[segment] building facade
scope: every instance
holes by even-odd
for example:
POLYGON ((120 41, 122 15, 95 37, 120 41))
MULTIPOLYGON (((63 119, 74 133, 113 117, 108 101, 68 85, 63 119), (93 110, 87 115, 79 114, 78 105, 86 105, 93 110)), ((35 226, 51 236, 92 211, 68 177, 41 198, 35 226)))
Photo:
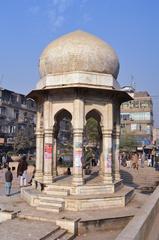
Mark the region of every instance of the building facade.
POLYGON ((129 90, 127 86, 127 90, 131 95, 131 96, 135 99, 130 101, 126 102, 121 105, 121 136, 128 136, 133 138, 139 147, 140 146, 147 145, 147 144, 151 144, 153 139, 153 106, 152 99, 148 92, 147 91, 139 92, 135 92, 133 88, 129 88, 129 90))
POLYGON ((153 144, 157 145, 158 147, 159 145, 159 128, 153 128, 153 144))
POLYGON ((14 92, 6 89, 1 88, 0 91, 0 145, 2 149, 5 146, 11 146, 13 145, 15 136, 18 131, 27 129, 28 128, 31 133, 34 131, 36 119, 36 106, 35 102, 31 99, 27 99, 25 95, 17 93, 14 92))

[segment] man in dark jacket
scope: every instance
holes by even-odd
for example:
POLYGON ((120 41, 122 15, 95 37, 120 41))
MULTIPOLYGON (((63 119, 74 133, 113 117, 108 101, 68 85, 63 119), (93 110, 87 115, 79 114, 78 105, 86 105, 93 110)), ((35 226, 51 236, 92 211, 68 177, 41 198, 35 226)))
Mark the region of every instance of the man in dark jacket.
POLYGON ((21 186, 26 186, 27 184, 27 171, 28 165, 26 160, 26 156, 23 156, 20 161, 18 165, 17 172, 17 177, 21 176, 20 177, 20 186, 23 187, 21 186))
POLYGON ((10 196, 11 189, 13 177, 10 167, 8 167, 6 172, 5 173, 5 188, 6 196, 10 196))

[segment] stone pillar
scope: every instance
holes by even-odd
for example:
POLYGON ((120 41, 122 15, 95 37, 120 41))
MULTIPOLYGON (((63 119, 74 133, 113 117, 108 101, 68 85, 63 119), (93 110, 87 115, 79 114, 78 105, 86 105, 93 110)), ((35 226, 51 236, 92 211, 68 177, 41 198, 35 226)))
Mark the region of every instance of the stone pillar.
POLYGON ((99 175, 103 177, 103 167, 104 169, 103 164, 103 152, 101 152, 99 159, 99 175))
POLYGON ((104 183, 108 184, 113 182, 112 169, 112 140, 113 122, 113 104, 111 100, 108 101, 105 106, 103 116, 104 114, 104 119, 102 132, 103 138, 103 179, 104 183))
POLYGON ((104 183, 111 183, 113 182, 112 171, 112 129, 103 129, 102 134, 103 132, 103 169, 104 167, 103 172, 103 179, 104 183))
POLYGON ((45 129, 44 132, 44 177, 43 179, 45 184, 51 184, 53 181, 52 167, 53 163, 53 153, 52 155, 53 147, 53 136, 52 129, 45 129))
POLYGON ((37 111, 36 128, 36 167, 35 180, 38 182, 43 182, 43 175, 44 165, 43 158, 43 154, 44 148, 43 150, 44 140, 44 135, 42 121, 43 123, 42 109, 43 103, 38 102, 37 105, 37 111))
POLYGON ((75 99, 74 101, 73 110, 73 179, 72 184, 76 186, 81 185, 83 185, 84 181, 83 180, 82 158, 83 154, 83 134, 84 116, 84 104, 83 100, 79 99, 75 99))
POLYGON ((36 130, 36 167, 35 180, 38 182, 43 182, 43 165, 44 167, 43 158, 43 151, 44 137, 43 130, 36 130))
POLYGON ((114 121, 114 130, 113 145, 114 161, 114 165, 113 163, 114 167, 113 171, 114 173, 114 179, 115 181, 119 181, 121 179, 120 176, 120 167, 119 152, 120 136, 120 105, 119 103, 115 103, 114 110, 114 119, 117 121, 114 121))
POLYGON ((120 130, 115 129, 117 130, 114 132, 114 147, 113 152, 114 150, 114 180, 117 181, 121 180, 120 175, 120 166, 119 155, 119 151, 120 135, 120 130))
POLYGON ((52 117, 52 103, 49 95, 46 95, 44 100, 43 109, 43 116, 44 122, 43 120, 44 128, 44 176, 43 180, 45 184, 51 184, 53 181, 53 153, 53 136, 52 117))
POLYGON ((53 140, 53 177, 56 177, 58 175, 57 170, 57 140, 55 137, 53 140))
POLYGON ((100 145, 101 151, 99 158, 99 177, 100 175, 103 179, 103 175, 104 163, 103 158, 104 160, 103 153, 103 138, 102 141, 100 143, 101 147, 100 145))

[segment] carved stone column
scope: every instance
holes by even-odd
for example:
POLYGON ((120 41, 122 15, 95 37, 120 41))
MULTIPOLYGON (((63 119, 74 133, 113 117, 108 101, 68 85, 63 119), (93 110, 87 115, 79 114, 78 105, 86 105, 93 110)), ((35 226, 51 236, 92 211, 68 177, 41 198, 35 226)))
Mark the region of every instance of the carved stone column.
POLYGON ((114 101, 113 112, 113 143, 113 177, 115 181, 117 181, 121 180, 120 177, 120 168, 119 151, 120 135, 120 103, 116 101, 114 101))
POLYGON ((53 140, 53 177, 56 177, 58 175, 57 170, 57 140, 55 137, 53 140))
POLYGON ((75 99, 74 102, 74 106, 73 111, 74 109, 73 118, 73 179, 72 184, 77 186, 79 185, 83 185, 84 181, 83 180, 83 172, 82 165, 83 147, 83 133, 84 115, 84 104, 83 100, 79 99, 75 99))
POLYGON ((114 150, 113 148, 114 154, 114 180, 117 181, 121 180, 120 175, 120 166, 119 155, 119 151, 120 135, 120 130, 115 129, 117 130, 114 132, 114 148, 113 146, 114 150))
POLYGON ((111 183, 113 182, 112 171, 112 129, 103 129, 102 134, 103 132, 103 182, 107 184, 107 183, 111 183))
POLYGON ((43 180, 43 165, 44 167, 43 158, 43 151, 44 137, 43 130, 37 130, 36 133, 36 167, 35 180, 38 182, 42 182, 43 180))
POLYGON ((112 144, 113 118, 113 104, 111 99, 109 99, 105 106, 103 114, 104 118, 102 131, 103 139, 103 175, 103 179, 104 183, 111 183, 113 182, 112 169, 112 144))
POLYGON ((52 129, 45 129, 44 132, 44 177, 43 179, 45 184, 51 184, 53 181, 52 167, 53 163, 53 153, 52 155, 53 147, 53 136, 52 129))

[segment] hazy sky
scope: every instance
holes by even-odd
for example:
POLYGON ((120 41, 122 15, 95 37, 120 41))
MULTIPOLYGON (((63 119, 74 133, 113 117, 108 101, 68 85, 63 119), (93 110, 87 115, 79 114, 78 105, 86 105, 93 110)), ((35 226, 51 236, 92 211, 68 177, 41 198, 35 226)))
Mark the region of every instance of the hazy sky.
POLYGON ((39 57, 42 51, 47 45, 51 41, 64 34, 79 29, 84 30, 96 35, 110 44, 116 51, 120 61, 120 73, 118 79, 121 85, 127 85, 134 81, 137 90, 147 90, 153 97, 155 108, 155 118, 159 120, 159 111, 156 110, 159 103, 159 0, 0 0, 0 85, 5 88, 18 92, 26 94, 34 88, 39 78, 38 67, 39 57))

